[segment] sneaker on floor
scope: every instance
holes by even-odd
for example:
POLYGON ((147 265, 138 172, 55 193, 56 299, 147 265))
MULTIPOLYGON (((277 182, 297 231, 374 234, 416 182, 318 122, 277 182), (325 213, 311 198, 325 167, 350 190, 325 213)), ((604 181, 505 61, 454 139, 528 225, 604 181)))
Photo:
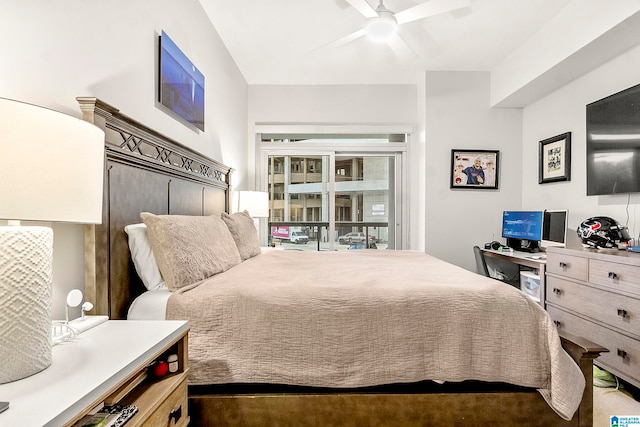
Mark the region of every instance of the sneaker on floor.
POLYGON ((610 387, 618 388, 620 386, 619 382, 616 377, 612 374, 605 370, 601 369, 594 365, 593 368, 593 385, 597 387, 607 388, 610 387))

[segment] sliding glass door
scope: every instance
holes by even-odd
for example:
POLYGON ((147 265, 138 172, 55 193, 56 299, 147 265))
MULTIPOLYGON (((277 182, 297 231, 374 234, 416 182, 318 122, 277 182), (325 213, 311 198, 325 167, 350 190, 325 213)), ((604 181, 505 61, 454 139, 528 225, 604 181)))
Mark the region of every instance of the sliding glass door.
POLYGON ((329 155, 308 156, 300 155, 268 155, 268 166, 269 218, 269 242, 274 244, 287 245, 294 245, 299 248, 313 248, 310 242, 315 242, 315 248, 321 247, 317 244, 328 242, 327 228, 330 220, 329 193, 327 184, 329 180, 329 155))
POLYGON ((335 183, 335 212, 336 234, 334 240, 337 244, 335 249, 359 249, 374 248, 379 249, 396 248, 394 233, 389 231, 389 223, 393 224, 395 215, 394 190, 395 174, 395 156, 347 156, 339 155, 335 157, 336 166, 335 183))
POLYGON ((357 151, 339 150, 339 144, 315 144, 311 146, 300 144, 294 147, 281 141, 270 140, 260 145, 260 161, 261 181, 259 188, 269 193, 268 241, 270 245, 299 250, 332 250, 391 249, 402 248, 401 202, 398 198, 403 181, 402 168, 405 152, 391 147, 386 150, 366 150, 362 147, 357 151))

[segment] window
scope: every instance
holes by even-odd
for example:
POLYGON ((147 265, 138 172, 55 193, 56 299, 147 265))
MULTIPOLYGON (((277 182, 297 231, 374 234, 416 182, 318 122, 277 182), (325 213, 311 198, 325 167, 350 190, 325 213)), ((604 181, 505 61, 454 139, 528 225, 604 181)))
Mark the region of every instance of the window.
POLYGON ((403 181, 403 167, 406 148, 406 135, 387 134, 365 135, 337 135, 267 134, 259 135, 260 166, 260 189, 268 191, 270 195, 269 241, 277 245, 292 245, 290 237, 293 232, 306 231, 309 238, 308 250, 348 250, 372 247, 380 249, 403 248, 402 201, 398 199, 403 181), (291 232, 287 235, 284 227, 291 227, 291 232), (340 238, 349 234, 351 239, 340 238))

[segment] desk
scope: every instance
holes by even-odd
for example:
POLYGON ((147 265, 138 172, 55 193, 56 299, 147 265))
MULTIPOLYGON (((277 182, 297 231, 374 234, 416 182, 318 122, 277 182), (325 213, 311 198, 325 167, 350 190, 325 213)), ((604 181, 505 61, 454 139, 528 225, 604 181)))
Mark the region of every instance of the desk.
POLYGON ((545 290, 545 278, 546 258, 546 254, 543 252, 532 253, 519 251, 511 251, 505 250, 501 251, 490 249, 481 249, 486 257, 500 259, 518 265, 537 269, 540 280, 540 303, 544 309, 546 307, 545 302, 546 297, 545 290))

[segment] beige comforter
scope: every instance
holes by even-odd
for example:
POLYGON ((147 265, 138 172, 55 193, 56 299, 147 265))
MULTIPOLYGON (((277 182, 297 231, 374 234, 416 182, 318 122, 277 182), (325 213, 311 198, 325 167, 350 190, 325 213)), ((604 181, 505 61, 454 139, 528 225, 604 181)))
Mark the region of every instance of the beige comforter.
POLYGON ((581 371, 561 347, 560 340, 551 319, 541 307, 514 288, 447 263, 423 253, 403 251, 312 252, 271 250, 248 260, 223 273, 172 294, 167 305, 167 319, 189 319, 191 327, 189 339, 190 384, 267 383, 330 387, 356 387, 430 379, 448 381, 476 380, 504 382, 538 389, 549 404, 563 418, 570 419, 579 404, 585 384, 581 371))

